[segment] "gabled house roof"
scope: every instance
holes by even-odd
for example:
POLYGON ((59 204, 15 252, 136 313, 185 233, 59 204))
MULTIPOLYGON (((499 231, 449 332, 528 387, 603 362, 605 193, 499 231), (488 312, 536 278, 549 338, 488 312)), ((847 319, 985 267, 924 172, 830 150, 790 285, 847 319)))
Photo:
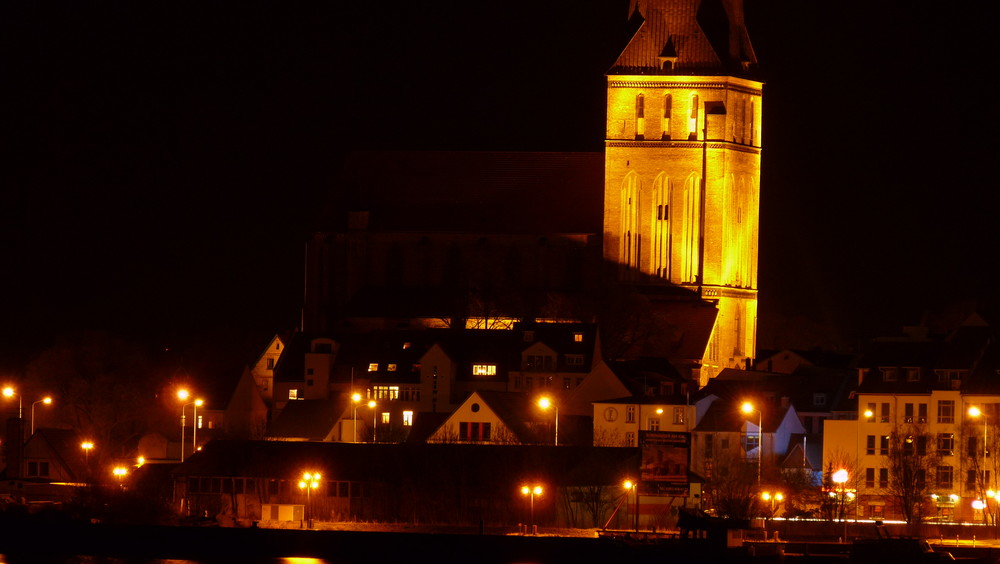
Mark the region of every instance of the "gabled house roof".
POLYGON ((89 474, 87 467, 87 459, 85 451, 80 448, 81 440, 76 431, 71 429, 39 428, 29 439, 25 447, 25 453, 32 451, 45 453, 50 461, 60 465, 72 481, 85 481, 89 474))

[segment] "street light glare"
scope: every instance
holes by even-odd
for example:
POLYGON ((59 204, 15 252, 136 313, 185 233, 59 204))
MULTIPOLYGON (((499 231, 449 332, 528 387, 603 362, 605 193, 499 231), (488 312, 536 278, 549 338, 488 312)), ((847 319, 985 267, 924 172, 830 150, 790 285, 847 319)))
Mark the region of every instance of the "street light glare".
POLYGON ((844 469, 840 469, 834 472, 832 476, 832 480, 836 483, 844 483, 848 481, 848 471, 844 469))
POLYGON ((538 405, 543 409, 548 409, 552 404, 551 400, 547 397, 543 397, 538 400, 538 405))
POLYGON ((968 414, 973 417, 978 417, 982 415, 982 411, 977 407, 973 406, 968 409, 968 414))
POLYGON ((184 401, 188 399, 190 395, 189 391, 186 389, 182 389, 177 392, 177 396, 180 400, 184 401))
POLYGON ((748 402, 744 402, 741 406, 741 410, 745 413, 749 413, 748 414, 754 411, 755 410, 753 404, 747 401, 748 402))

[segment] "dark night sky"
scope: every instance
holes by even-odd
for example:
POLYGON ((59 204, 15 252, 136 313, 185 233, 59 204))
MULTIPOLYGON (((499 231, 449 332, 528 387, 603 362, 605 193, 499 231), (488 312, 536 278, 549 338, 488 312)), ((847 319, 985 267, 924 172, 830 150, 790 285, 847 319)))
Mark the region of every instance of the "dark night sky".
MULTIPOLYGON (((338 2, 66 2, 6 2, 0 10, 0 70, 3 82, 0 244, 6 257, 0 301, 0 369, 25 359, 56 336, 84 328, 113 330, 170 346, 197 341, 228 345, 296 326, 301 295, 302 247, 319 206, 331 189, 339 153, 355 148, 600 151, 603 145, 604 72, 621 47, 628 0, 516 0, 499 4, 432 0, 373 2, 354 7, 338 2)), ((849 338, 913 323, 925 306, 956 298, 996 299, 996 232, 992 209, 998 108, 989 78, 997 62, 996 23, 986 14, 904 3, 824 2, 746 0, 747 22, 765 77, 760 278, 762 320, 803 315, 849 338)))

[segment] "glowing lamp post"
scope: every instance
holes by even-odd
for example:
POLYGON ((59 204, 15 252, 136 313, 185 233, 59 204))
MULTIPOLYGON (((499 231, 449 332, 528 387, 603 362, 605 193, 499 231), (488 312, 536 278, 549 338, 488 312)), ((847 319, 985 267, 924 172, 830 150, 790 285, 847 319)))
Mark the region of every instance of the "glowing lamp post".
POLYGON ((770 513, 772 517, 775 511, 776 504, 780 505, 781 501, 783 501, 783 494, 780 492, 773 493, 769 492, 762 492, 761 497, 763 500, 770 503, 770 513))
POLYGON ((124 489, 124 485, 123 482, 128 473, 128 469, 122 466, 117 466, 112 471, 113 475, 117 478, 118 482, 119 488, 124 489))
POLYGON ((534 520, 534 496, 540 496, 543 492, 541 485, 530 486, 524 485, 521 489, 522 495, 528 496, 530 500, 530 522, 533 534, 536 530, 534 520))
MULTIPOLYGON (((984 447, 983 454, 983 465, 985 468, 985 457, 987 456, 988 446, 987 438, 988 428, 988 418, 985 411, 976 406, 970 406, 967 411, 968 415, 973 418, 983 417, 983 443, 984 447)), ((973 508, 978 503, 983 505, 976 508, 983 510, 983 518, 984 524, 988 524, 987 511, 987 499, 978 499, 973 502, 973 508)), ((991 484, 985 484, 988 489, 991 484)), ((983 473, 984 479, 987 473, 983 473)))
MULTIPOLYGON (((628 496, 629 492, 634 491, 635 493, 635 499, 634 522, 636 534, 639 530, 639 504, 638 483, 627 480, 622 484, 626 491, 626 496, 628 496)), ((626 509, 627 507, 627 499, 626 501, 626 509)))
POLYGON ((19 419, 23 418, 22 400, 21 395, 17 393, 13 387, 7 386, 2 391, 3 395, 8 398, 12 398, 17 395, 18 401, 18 417, 19 419))
POLYGON ((559 423, 558 406, 548 397, 543 397, 538 400, 538 405, 541 409, 546 410, 551 407, 554 409, 555 418, 554 439, 554 445, 558 447, 558 421, 559 423))
POLYGON ((33 435, 35 430, 34 423, 34 408, 36 404, 42 403, 49 406, 52 402, 52 397, 46 397, 36 401, 31 404, 31 410, 30 427, 31 435, 33 435))
POLYGON ((90 451, 94 449, 94 443, 90 441, 85 441, 81 443, 81 448, 85 453, 85 463, 88 480, 91 475, 89 463, 89 455, 90 451))
POLYGON ((305 472, 298 484, 299 490, 304 490, 307 497, 307 501, 305 510, 306 514, 306 520, 308 524, 308 528, 312 528, 311 494, 311 491, 317 489, 319 486, 321 474, 317 472, 305 472))
MULTIPOLYGON (((197 443, 196 439, 197 425, 197 407, 203 405, 203 400, 199 399, 195 399, 194 401, 182 404, 181 417, 181 446, 180 461, 183 462, 185 455, 185 442, 186 424, 185 411, 187 406, 193 406, 193 443, 193 453, 197 451, 197 443)), ((191 396, 190 392, 186 389, 182 389, 177 392, 177 398, 185 403, 191 396)))
POLYGON ((353 405, 353 442, 357 444, 357 408, 362 398, 359 393, 354 393, 351 397, 353 405))
POLYGON ((757 486, 760 487, 761 473, 761 459, 763 455, 762 432, 762 412, 754 407, 753 404, 748 401, 742 404, 740 409, 743 413, 750 414, 754 412, 758 413, 758 438, 757 475, 757 486))
POLYGON ((844 499, 845 485, 849 478, 848 470, 840 469, 833 473, 832 478, 833 482, 837 484, 840 490, 840 513, 844 529, 843 541, 847 543, 847 521, 844 509, 845 497, 844 499))

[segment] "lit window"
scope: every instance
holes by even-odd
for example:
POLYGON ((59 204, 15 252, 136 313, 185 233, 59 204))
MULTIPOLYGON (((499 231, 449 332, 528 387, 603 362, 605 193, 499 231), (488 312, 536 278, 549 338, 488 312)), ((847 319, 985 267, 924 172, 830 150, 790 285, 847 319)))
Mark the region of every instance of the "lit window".
POLYGON ((378 363, 370 363, 368 367, 368 371, 370 372, 374 372, 378 371, 378 363))
POLYGON ((938 416, 937 414, 938 423, 954 423, 955 404, 954 400, 940 400, 938 403, 938 416))
POLYGON ((573 333, 573 341, 576 342, 583 342, 583 333, 573 333))
POLYGON ((496 368, 497 368, 495 364, 474 364, 472 374, 478 376, 491 376, 496 375, 496 368))
POLYGON ((289 390, 288 399, 290 400, 294 400, 298 399, 299 391, 300 390, 295 389, 291 389, 289 390))
POLYGON ((381 423, 385 425, 389 424, 390 422, 390 413, 388 412, 382 412, 381 415, 381 423))
POLYGON ((387 370, 390 372, 395 372, 397 369, 397 365, 395 364, 388 364, 387 366, 387 370))
POLYGON ((684 411, 685 411, 683 407, 673 407, 673 424, 684 424, 684 411))
POLYGON ((413 422, 413 411, 403 411, 402 414, 403 426, 412 426, 413 422))
POLYGON ((394 400, 399 400, 399 386, 377 386, 372 387, 372 395, 374 399, 383 400, 381 399, 394 400))

